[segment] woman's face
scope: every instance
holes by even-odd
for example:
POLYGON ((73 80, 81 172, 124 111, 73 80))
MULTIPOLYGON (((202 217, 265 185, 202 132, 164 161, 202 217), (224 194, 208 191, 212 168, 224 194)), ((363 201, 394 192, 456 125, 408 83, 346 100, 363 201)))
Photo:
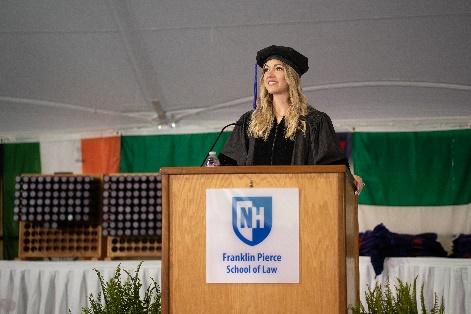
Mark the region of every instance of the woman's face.
POLYGON ((267 90, 269 94, 279 94, 288 93, 288 84, 286 80, 284 66, 282 62, 276 59, 271 59, 264 64, 263 71, 263 79, 264 85, 267 90))

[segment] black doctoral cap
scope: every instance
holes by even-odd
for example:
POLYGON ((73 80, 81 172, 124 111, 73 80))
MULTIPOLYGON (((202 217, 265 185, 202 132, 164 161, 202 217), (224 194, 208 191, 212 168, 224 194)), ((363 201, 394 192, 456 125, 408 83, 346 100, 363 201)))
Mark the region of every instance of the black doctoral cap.
POLYGON ((272 45, 257 52, 256 61, 257 59, 257 63, 261 68, 269 59, 276 59, 281 61, 289 65, 301 76, 309 70, 308 63, 308 58, 303 55, 290 47, 272 45))

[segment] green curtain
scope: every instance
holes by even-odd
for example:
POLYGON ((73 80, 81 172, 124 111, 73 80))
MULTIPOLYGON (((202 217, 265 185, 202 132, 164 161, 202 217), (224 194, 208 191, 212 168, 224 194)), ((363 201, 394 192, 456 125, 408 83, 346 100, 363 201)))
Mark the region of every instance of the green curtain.
MULTIPOLYGON (((158 172, 161 167, 194 166, 200 166, 203 160, 205 155, 216 138, 219 133, 202 133, 198 134, 166 135, 142 136, 122 136, 121 141, 120 172, 158 172)), ((229 136, 230 132, 223 133, 214 150, 218 153, 229 136)))
POLYGON ((39 143, 27 143, 23 144, 3 144, 3 174, 4 190, 3 207, 4 211, 3 215, 4 247, 4 259, 14 259, 18 254, 18 223, 13 220, 13 209, 15 185, 15 180, 16 176, 25 173, 41 173, 40 152, 39 143))
POLYGON ((366 184, 365 190, 361 194, 359 200, 360 204, 396 206, 431 206, 467 204, 471 202, 471 129, 460 130, 421 132, 397 132, 365 133, 359 132, 353 134, 353 161, 356 174, 361 175, 366 184))

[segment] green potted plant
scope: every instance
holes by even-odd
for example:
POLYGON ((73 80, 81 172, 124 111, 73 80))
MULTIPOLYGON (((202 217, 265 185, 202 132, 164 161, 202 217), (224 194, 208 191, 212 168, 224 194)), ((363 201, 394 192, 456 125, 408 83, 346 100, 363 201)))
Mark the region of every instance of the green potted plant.
POLYGON ((398 279, 398 286, 395 286, 395 295, 392 291, 389 282, 386 283, 386 287, 382 287, 378 282, 372 290, 370 286, 365 293, 365 298, 366 306, 362 303, 354 307, 350 307, 353 314, 426 314, 443 314, 445 313, 443 296, 439 304, 438 297, 434 292, 434 301, 433 306, 428 312, 426 308, 424 297, 424 285, 422 284, 420 295, 420 313, 417 301, 417 276, 414 280, 413 284, 405 283, 398 279))
POLYGON ((95 299, 92 294, 89 297, 89 307, 83 307, 81 313, 84 314, 112 314, 116 313, 129 314, 161 314, 161 292, 159 286, 152 277, 152 284, 146 290, 142 299, 139 292, 142 285, 138 276, 142 263, 140 262, 134 274, 132 274, 126 270, 122 270, 119 264, 113 277, 106 283, 101 273, 96 269, 94 269, 99 279, 102 293, 99 292, 95 299), (121 271, 125 272, 127 276, 123 283, 121 279, 121 271))

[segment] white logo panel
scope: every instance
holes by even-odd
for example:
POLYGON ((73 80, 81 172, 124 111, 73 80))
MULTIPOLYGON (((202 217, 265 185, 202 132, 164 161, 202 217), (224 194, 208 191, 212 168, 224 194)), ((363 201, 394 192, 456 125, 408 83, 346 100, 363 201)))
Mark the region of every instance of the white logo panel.
POLYGON ((207 189, 206 194, 206 279, 207 283, 299 283, 299 189, 295 188, 267 189, 207 189))

